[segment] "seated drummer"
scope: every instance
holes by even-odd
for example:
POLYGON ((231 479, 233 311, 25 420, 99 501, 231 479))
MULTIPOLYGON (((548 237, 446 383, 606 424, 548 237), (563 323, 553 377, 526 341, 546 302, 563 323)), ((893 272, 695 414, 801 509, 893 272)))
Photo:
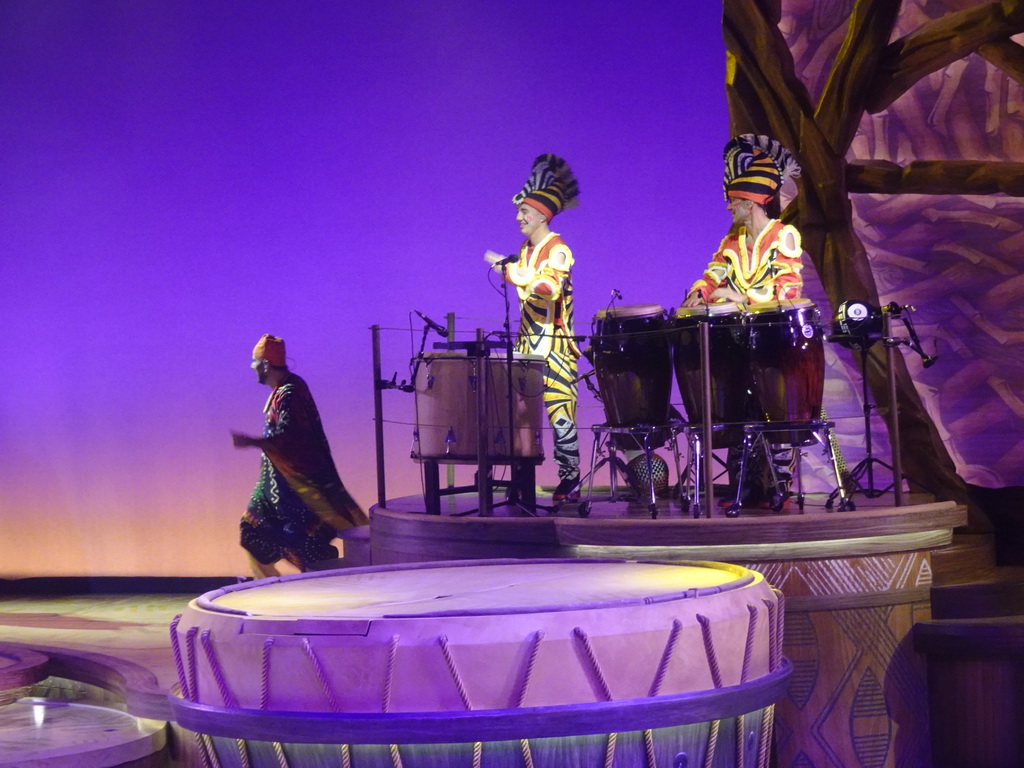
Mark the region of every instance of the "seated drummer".
POLYGON ((801 293, 802 252, 800 236, 796 229, 779 221, 780 209, 778 194, 786 176, 799 176, 800 168, 787 150, 769 137, 747 134, 733 138, 725 147, 725 193, 733 225, 701 277, 693 285, 683 303, 683 307, 696 307, 715 302, 731 302, 751 304, 800 298, 801 293))
MULTIPOLYGON (((734 302, 743 305, 799 299, 802 291, 802 252, 800 236, 795 228, 778 220, 781 210, 778 194, 786 178, 799 176, 800 168, 788 151, 770 137, 745 134, 733 138, 725 147, 725 194, 733 225, 701 277, 692 286, 684 302, 683 307, 699 307, 714 303, 734 302)), ((745 491, 742 506, 768 507, 772 502, 773 490, 765 456, 753 456, 750 470, 744 480, 745 491)), ((795 448, 773 448, 772 460, 786 497, 796 458, 795 448)), ((735 489, 742 451, 730 447, 728 462, 730 481, 735 489)), ((734 499, 723 499, 722 504, 727 506, 734 499)), ((751 420, 763 418, 760 414, 752 414, 751 420)))

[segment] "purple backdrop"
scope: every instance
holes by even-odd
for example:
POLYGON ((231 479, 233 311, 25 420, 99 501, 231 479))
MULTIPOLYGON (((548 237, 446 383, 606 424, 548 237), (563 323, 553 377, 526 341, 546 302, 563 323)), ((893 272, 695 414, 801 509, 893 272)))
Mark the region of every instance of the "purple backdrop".
MULTIPOLYGON (((525 4, 506 2, 159 2, 155 0, 9 0, 0 6, 0 93, 2 306, 8 379, 0 403, 3 479, 0 576, 91 574, 201 575, 245 572, 236 526, 257 474, 258 455, 232 449, 228 429, 258 432, 265 395, 248 368, 252 345, 264 331, 284 336, 292 365, 314 388, 343 479, 365 507, 375 502, 370 324, 383 325, 384 368, 403 379, 419 335, 408 332, 412 308, 439 319, 454 311, 461 329, 499 328, 504 308, 481 259, 485 248, 511 253, 520 243, 511 203, 537 154, 551 150, 568 158, 582 185, 581 207, 555 221, 576 255, 579 332, 617 287, 627 303, 677 304, 729 224, 721 196, 721 149, 728 136, 720 5, 658 2, 525 4)), ((409 460, 411 396, 391 391, 386 396, 389 496, 419 492, 419 469, 409 460)), ((603 420, 590 401, 583 402, 583 425, 603 420)))

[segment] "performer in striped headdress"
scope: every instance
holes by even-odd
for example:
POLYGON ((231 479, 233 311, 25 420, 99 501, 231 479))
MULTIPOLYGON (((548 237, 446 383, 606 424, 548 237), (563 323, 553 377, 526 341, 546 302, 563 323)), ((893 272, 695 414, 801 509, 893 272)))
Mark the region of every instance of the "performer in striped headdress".
POLYGON ((780 223, 779 191, 786 178, 798 176, 801 169, 787 150, 770 137, 745 134, 733 138, 725 147, 725 193, 728 207, 733 217, 733 227, 725 238, 701 277, 692 285, 683 305, 689 307, 720 301, 750 304, 799 298, 802 290, 802 253, 800 235, 794 227, 780 223))
MULTIPOLYGON (((560 481, 552 497, 555 502, 578 500, 579 496, 579 447, 576 423, 577 391, 577 361, 581 353, 573 338, 573 292, 571 274, 573 259, 570 249, 558 234, 551 231, 549 222, 560 212, 578 205, 578 185, 566 161, 552 153, 536 157, 530 177, 521 191, 512 199, 517 208, 516 220, 525 239, 520 249, 518 260, 508 266, 507 279, 516 287, 520 303, 521 318, 516 351, 545 357, 545 405, 554 433, 554 455, 560 481)), ((489 251, 484 257, 499 270, 500 255, 489 251)))
MULTIPOLYGON (((802 291, 802 251, 799 231, 778 221, 781 211, 778 194, 786 178, 798 176, 801 170, 789 152, 775 140, 763 135, 745 134, 730 139, 724 150, 725 169, 724 190, 733 225, 702 275, 691 287, 682 306, 697 307, 718 302, 752 304, 799 299, 802 291)), ((744 505, 769 506, 773 492, 767 461, 775 464, 775 475, 783 481, 786 495, 797 457, 796 448, 773 448, 771 457, 756 453, 751 459, 751 470, 745 483, 744 505)), ((728 456, 730 483, 735 487, 741 459, 741 450, 732 446, 728 456)))

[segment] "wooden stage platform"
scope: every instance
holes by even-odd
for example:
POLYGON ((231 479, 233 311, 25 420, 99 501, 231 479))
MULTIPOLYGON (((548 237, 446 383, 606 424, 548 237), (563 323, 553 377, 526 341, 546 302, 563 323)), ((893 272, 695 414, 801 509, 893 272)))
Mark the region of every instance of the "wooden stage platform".
POLYGON ((808 557, 824 557, 949 546, 953 528, 965 524, 965 512, 952 502, 935 502, 924 496, 910 496, 908 505, 894 507, 891 493, 875 498, 855 497, 856 509, 840 512, 826 508, 826 494, 808 495, 802 510, 794 503, 781 512, 745 509, 733 519, 716 507, 710 518, 695 519, 674 499, 658 499, 658 516, 652 520, 645 502, 607 500, 607 493, 595 493, 587 518, 579 517, 576 504, 565 504, 557 509, 539 507, 531 513, 518 507, 498 504, 487 517, 478 514, 476 494, 460 494, 442 497, 442 515, 428 515, 421 495, 390 499, 384 507, 373 507, 370 542, 372 564, 484 558, 605 557, 628 559, 692 559, 753 562, 808 557))
MULTIPOLYGON (((588 517, 581 518, 572 504, 531 515, 515 507, 497 506, 489 516, 474 515, 475 493, 444 497, 441 515, 427 515, 421 496, 398 498, 373 509, 368 540, 350 539, 344 565, 374 565, 495 558, 618 559, 652 561, 700 560, 732 563, 760 571, 785 600, 784 653, 795 665, 788 695, 776 707, 779 756, 787 766, 802 752, 815 764, 855 765, 853 757, 869 743, 886 749, 885 767, 912 763, 929 755, 928 704, 924 660, 911 649, 910 635, 915 623, 929 620, 934 554, 951 548, 953 529, 966 524, 966 511, 954 503, 911 497, 907 506, 894 507, 890 496, 870 500, 857 495, 855 511, 826 511, 824 495, 808 497, 804 510, 745 510, 732 519, 716 508, 711 518, 695 519, 674 500, 660 500, 657 519, 652 519, 644 503, 612 501, 596 492, 588 517)), ((76 684, 92 699, 98 689, 133 715, 157 722, 172 718, 166 697, 177 676, 167 628, 194 595, 102 595, 59 597, 17 597, 0 602, 0 677, 6 652, 8 668, 19 665, 11 651, 39 651, 50 658, 49 674, 77 682, 57 695, 73 695, 76 684)), ((153 758, 188 766, 189 758, 170 754, 190 746, 172 738, 163 749, 152 738, 153 758)))

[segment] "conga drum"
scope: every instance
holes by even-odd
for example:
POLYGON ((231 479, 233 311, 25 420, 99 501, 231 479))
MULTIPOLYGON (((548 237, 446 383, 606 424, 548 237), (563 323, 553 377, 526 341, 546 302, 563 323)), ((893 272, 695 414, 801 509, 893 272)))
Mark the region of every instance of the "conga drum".
POLYGON ((644 563, 604 560, 473 560, 316 572, 229 586, 194 599, 170 629, 181 694, 171 700, 175 723, 192 734, 225 765, 276 768, 286 763, 294 768, 330 765, 430 768, 531 765, 537 768, 674 765, 765 768, 770 750, 774 704, 785 695, 791 668, 781 654, 783 620, 779 596, 757 572, 727 564, 702 562, 644 563))
POLYGON ((591 346, 600 394, 608 424, 615 427, 667 424, 670 413, 671 375, 671 350, 667 333, 666 309, 658 305, 627 305, 601 310, 594 316, 591 346))
POLYGON ((748 330, 738 303, 721 303, 698 307, 679 307, 672 320, 674 365, 678 387, 689 422, 694 425, 703 425, 703 385, 701 365, 700 334, 701 323, 709 324, 709 356, 711 387, 710 395, 712 424, 724 426, 713 433, 713 448, 723 448, 739 445, 743 439, 742 423, 754 419, 758 411, 752 399, 748 343, 748 330))
POLYGON ((478 376, 477 362, 486 377, 486 420, 488 460, 492 463, 509 463, 512 458, 542 458, 542 430, 545 419, 543 400, 544 386, 544 359, 536 355, 514 354, 511 367, 511 392, 514 429, 509 430, 509 374, 506 357, 473 358, 458 352, 428 353, 417 360, 414 386, 416 405, 416 428, 413 452, 414 460, 435 460, 441 463, 471 463, 478 460, 480 427, 477 396, 478 376))
MULTIPOLYGON (((769 302, 748 307, 751 376, 756 397, 767 422, 820 420, 824 382, 824 362, 823 333, 817 308, 808 298, 782 302, 769 302)), ((767 433, 770 442, 785 444, 804 444, 814 438, 808 431, 767 433)))

